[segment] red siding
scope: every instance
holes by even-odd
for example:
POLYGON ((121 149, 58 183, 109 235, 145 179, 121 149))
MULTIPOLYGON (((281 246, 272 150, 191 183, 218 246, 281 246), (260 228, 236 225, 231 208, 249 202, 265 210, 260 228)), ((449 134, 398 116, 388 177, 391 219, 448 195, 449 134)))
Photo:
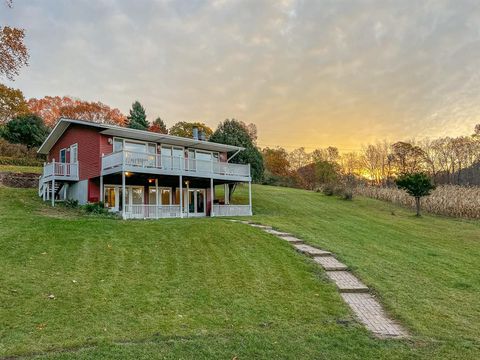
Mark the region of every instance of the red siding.
POLYGON ((95 177, 100 176, 100 158, 101 154, 100 149, 102 143, 102 147, 105 151, 110 146, 106 138, 98 132, 98 129, 80 125, 72 124, 69 127, 57 142, 52 148, 49 153, 48 158, 50 162, 52 159, 59 160, 59 151, 63 148, 67 148, 76 143, 78 144, 79 178, 79 180, 84 180, 95 177))

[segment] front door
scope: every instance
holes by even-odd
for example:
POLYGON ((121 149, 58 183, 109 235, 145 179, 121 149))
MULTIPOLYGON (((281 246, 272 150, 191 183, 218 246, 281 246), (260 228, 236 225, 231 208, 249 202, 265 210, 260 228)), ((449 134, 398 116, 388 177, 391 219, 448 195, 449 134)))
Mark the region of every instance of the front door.
POLYGON ((188 199, 188 208, 187 206, 189 216, 205 216, 205 189, 191 189, 189 190, 188 199))

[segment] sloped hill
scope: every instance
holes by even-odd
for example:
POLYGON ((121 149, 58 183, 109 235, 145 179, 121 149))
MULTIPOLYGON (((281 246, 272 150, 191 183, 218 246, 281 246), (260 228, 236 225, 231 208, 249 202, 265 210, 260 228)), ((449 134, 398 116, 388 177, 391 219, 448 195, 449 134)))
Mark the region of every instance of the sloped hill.
MULTIPOLYGON (((254 186, 254 220, 296 233, 312 243, 317 243, 334 251, 375 289, 388 308, 413 331, 415 343, 374 340, 354 319, 320 269, 274 237, 247 226, 220 219, 178 219, 154 221, 128 221, 89 217, 72 210, 43 206, 32 190, 0 188, 0 358, 15 355, 42 354, 47 358, 65 359, 70 358, 139 358, 310 358, 452 358, 461 353, 464 358, 475 358, 478 350, 478 322, 472 321, 478 316, 478 271, 473 260, 478 257, 478 223, 430 217, 418 220, 405 211, 374 200, 357 200, 351 203, 300 190, 254 186), (461 299, 463 306, 452 306, 461 299)), ((245 189, 239 188, 237 195, 245 197, 245 189)))

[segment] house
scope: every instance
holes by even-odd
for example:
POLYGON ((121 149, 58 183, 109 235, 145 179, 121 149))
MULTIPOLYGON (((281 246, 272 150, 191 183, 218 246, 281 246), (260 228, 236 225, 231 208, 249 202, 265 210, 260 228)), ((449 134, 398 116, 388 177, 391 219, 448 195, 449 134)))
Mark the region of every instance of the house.
POLYGON ((198 137, 198 130, 194 129, 194 138, 186 138, 104 124, 61 118, 58 123, 38 150, 38 153, 47 155, 48 162, 44 164, 43 174, 39 182, 39 195, 54 206, 55 202, 70 199, 78 200, 80 204, 103 201, 106 207, 121 214, 124 219, 152 219, 172 217, 229 216, 252 214, 251 199, 251 180, 250 165, 234 164, 229 161, 244 149, 240 147, 210 142, 198 137), (229 205, 229 194, 233 186, 238 183, 248 183, 249 193, 249 205, 229 205), (215 199, 215 186, 224 186, 225 200, 221 202, 215 199))

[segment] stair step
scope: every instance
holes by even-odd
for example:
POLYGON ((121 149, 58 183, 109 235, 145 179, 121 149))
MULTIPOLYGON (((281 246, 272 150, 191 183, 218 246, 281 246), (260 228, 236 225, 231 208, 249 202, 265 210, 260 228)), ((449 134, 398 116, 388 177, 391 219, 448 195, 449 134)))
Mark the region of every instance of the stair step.
POLYGON ((327 271, 327 276, 334 282, 341 293, 363 293, 368 292, 369 288, 348 271, 327 271))
POLYGON ((291 236, 291 234, 285 232, 281 232, 276 230, 274 230, 270 228, 265 228, 265 231, 270 234, 278 236, 291 236))
POLYGON ((331 256, 319 256, 321 257, 316 257, 315 256, 314 261, 322 266, 325 270, 330 271, 338 271, 347 270, 347 266, 336 259, 335 257, 331 256))
POLYGON ((309 256, 313 257, 317 257, 330 256, 331 254, 330 252, 318 249, 306 244, 294 244, 294 247, 300 252, 309 256))
POLYGON ((297 238, 293 236, 281 236, 282 239, 287 241, 288 242, 292 244, 302 244, 303 242, 302 240, 297 238))

